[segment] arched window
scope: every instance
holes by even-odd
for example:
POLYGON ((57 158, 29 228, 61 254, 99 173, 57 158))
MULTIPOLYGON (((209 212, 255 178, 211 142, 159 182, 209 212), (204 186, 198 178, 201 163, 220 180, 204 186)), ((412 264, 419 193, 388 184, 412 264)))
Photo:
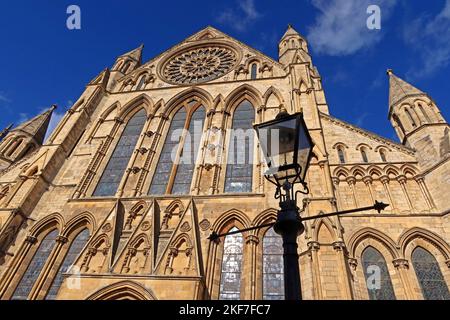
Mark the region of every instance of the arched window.
POLYGON ((364 251, 362 255, 362 265, 367 285, 370 300, 394 300, 396 299, 391 280, 387 266, 384 258, 379 251, 372 247, 367 247, 364 251), (378 275, 380 276, 379 281, 377 279, 378 275))
POLYGON ((142 109, 133 116, 128 122, 106 168, 94 193, 94 196, 112 196, 116 193, 123 175, 128 165, 130 159, 136 147, 137 142, 145 124, 146 120, 146 113, 144 109, 142 109))
POLYGON ((345 164, 345 157, 343 149, 343 147, 339 146, 337 149, 339 160, 341 164, 345 164))
POLYGON ((361 148, 360 152, 361 150, 362 159, 364 163, 368 163, 369 162, 368 160, 367 153, 365 148, 361 148))
POLYGON ((138 81, 138 86, 137 84, 136 90, 140 90, 144 89, 146 80, 146 78, 145 74, 143 75, 142 75, 138 81))
MULTIPOLYGON (((241 233, 230 235, 225 237, 224 246, 224 250, 222 262, 219 300, 240 300, 242 266, 243 250, 243 238, 241 233)), ((236 227, 229 232, 238 231, 236 227)))
POLYGON ((230 141, 228 150, 227 167, 225 181, 225 192, 252 192, 253 168, 253 151, 254 137, 253 122, 255 118, 255 112, 253 106, 248 100, 244 100, 237 108, 234 113, 232 128, 230 136, 230 141))
POLYGON ((206 116, 205 109, 201 107, 194 112, 191 118, 188 131, 189 134, 184 138, 184 145, 180 152, 180 162, 177 167, 172 190, 172 194, 189 194, 194 170, 198 152, 202 136, 205 116, 206 116))
POLYGON ((386 153, 383 149, 380 149, 379 154, 380 152, 380 157, 382 161, 383 162, 387 162, 386 153))
POLYGON ((405 108, 405 111, 408 117, 411 122, 412 126, 415 127, 417 126, 415 121, 411 114, 409 109, 407 108, 405 108))
POLYGON ((402 133, 404 136, 406 132, 404 127, 398 116, 395 113, 393 116, 394 123, 395 122, 402 132, 402 133))
POLYGON ((434 256, 429 252, 421 247, 417 247, 412 254, 412 263, 423 294, 425 300, 450 300, 450 293, 439 266, 434 256))
POLYGON ((31 292, 32 288, 36 281, 44 266, 54 247, 56 243, 56 239, 59 233, 58 230, 55 229, 46 236, 41 242, 33 258, 28 266, 17 287, 12 297, 12 300, 26 300, 31 292))
POLYGON ((268 230, 263 239, 263 300, 284 300, 284 273, 283 250, 283 242, 281 236, 275 233, 274 229, 272 228, 268 230))
POLYGON ((23 141, 23 139, 20 139, 18 140, 10 146, 10 147, 7 153, 6 154, 7 157, 9 157, 13 155, 15 151, 19 148, 23 141))
POLYGON ((428 115, 423 107, 423 106, 420 102, 418 105, 420 110, 421 110, 422 113, 428 123, 431 123, 431 121, 428 115))
POLYGON ((123 73, 125 74, 128 70, 131 65, 131 62, 129 61, 127 62, 126 62, 122 68, 122 73, 123 73))
POLYGON ((204 120, 206 115, 204 107, 198 101, 192 101, 184 106, 174 115, 163 147, 157 167, 150 187, 149 194, 153 195, 174 194, 189 194, 195 165, 203 131, 204 120), (195 110, 189 118, 187 110, 195 110))
POLYGON ((251 79, 253 80, 257 79, 257 64, 255 63, 251 65, 251 79))
POLYGON ((58 292, 62 284, 63 280, 63 274, 70 271, 70 269, 75 262, 75 260, 81 252, 88 240, 90 235, 88 229, 84 229, 83 231, 79 233, 73 241, 67 254, 56 276, 47 296, 45 300, 55 300, 58 292))

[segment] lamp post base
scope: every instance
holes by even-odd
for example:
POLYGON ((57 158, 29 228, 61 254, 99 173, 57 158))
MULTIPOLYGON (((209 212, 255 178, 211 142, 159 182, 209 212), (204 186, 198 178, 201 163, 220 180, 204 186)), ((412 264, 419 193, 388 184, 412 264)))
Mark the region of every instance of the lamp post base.
POLYGON ((274 226, 274 229, 276 233, 282 236, 284 252, 283 256, 284 260, 284 274, 285 296, 285 300, 302 300, 301 291, 301 287, 299 265, 299 257, 298 252, 297 237, 303 233, 305 229, 301 221, 296 203, 296 201, 288 200, 280 203, 281 209, 278 214, 277 221, 274 226))

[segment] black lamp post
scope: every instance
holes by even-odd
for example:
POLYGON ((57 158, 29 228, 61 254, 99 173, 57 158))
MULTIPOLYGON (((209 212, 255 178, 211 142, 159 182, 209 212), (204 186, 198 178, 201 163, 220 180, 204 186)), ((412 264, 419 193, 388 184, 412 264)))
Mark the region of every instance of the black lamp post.
POLYGON ((275 232, 282 236, 283 243, 285 300, 301 300, 301 288, 297 239, 305 230, 303 221, 376 209, 379 213, 389 205, 376 201, 373 206, 302 218, 300 214, 300 210, 297 206, 297 194, 309 194, 309 191, 305 178, 311 158, 313 146, 312 140, 301 112, 290 116, 284 109, 274 120, 253 126, 257 133, 261 149, 264 154, 268 167, 265 178, 276 186, 275 198, 280 200, 280 209, 275 223, 267 224, 224 234, 212 233, 209 239, 215 242, 218 238, 233 234, 269 227, 274 227, 275 232), (295 185, 300 185, 302 189, 295 191, 295 185))
POLYGON ((297 237, 303 233, 305 229, 300 216, 296 201, 297 193, 308 193, 305 177, 312 153, 313 144, 301 112, 290 116, 285 110, 278 114, 275 120, 255 126, 262 151, 265 157, 269 169, 265 174, 266 178, 276 186, 276 198, 280 200, 280 209, 273 229, 283 238, 284 258, 284 272, 285 300, 301 300, 301 290, 297 237), (303 191, 295 191, 295 184, 299 184, 303 187, 303 191))

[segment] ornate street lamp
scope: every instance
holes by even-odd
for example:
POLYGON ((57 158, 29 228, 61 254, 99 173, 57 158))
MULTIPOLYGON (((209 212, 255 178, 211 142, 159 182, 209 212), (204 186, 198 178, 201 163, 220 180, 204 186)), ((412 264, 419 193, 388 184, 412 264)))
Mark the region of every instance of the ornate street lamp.
POLYGON ((379 212, 385 209, 388 205, 376 201, 374 206, 367 207, 303 218, 299 215, 302 211, 297 207, 297 194, 310 194, 305 179, 314 146, 301 112, 290 116, 285 109, 277 115, 276 119, 254 126, 259 140, 261 149, 265 157, 268 169, 265 173, 265 178, 276 186, 275 198, 280 200, 280 209, 275 223, 268 224, 219 235, 213 232, 209 238, 212 242, 227 235, 268 227, 274 227, 275 232, 282 236, 283 241, 285 300, 301 300, 301 288, 297 239, 305 230, 303 221, 375 209, 379 212), (295 191, 295 185, 301 186, 302 189, 295 191))

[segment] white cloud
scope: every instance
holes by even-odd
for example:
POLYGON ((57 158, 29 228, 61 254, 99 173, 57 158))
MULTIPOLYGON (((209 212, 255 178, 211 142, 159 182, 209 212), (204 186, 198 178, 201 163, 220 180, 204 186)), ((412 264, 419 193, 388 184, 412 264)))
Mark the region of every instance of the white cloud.
POLYGON ((263 16, 256 8, 254 0, 238 0, 238 8, 229 8, 223 11, 216 19, 219 23, 228 25, 234 29, 240 32, 244 31, 253 23, 261 17, 263 16))
POLYGON ((335 56, 350 55, 358 51, 369 47, 377 43, 382 37, 382 32, 379 30, 369 30, 367 27, 367 20, 370 16, 367 12, 367 8, 371 5, 377 5, 381 8, 382 28, 384 23, 389 16, 398 0, 311 0, 313 6, 317 8, 320 12, 313 25, 308 28, 308 39, 312 47, 319 53, 335 56))
POLYGON ((440 69, 447 67, 450 63, 450 0, 447 0, 442 11, 435 16, 424 15, 412 22, 411 24, 405 25, 403 36, 405 43, 420 54, 421 60, 420 64, 413 67, 407 74, 408 79, 415 79, 430 76, 440 69))

